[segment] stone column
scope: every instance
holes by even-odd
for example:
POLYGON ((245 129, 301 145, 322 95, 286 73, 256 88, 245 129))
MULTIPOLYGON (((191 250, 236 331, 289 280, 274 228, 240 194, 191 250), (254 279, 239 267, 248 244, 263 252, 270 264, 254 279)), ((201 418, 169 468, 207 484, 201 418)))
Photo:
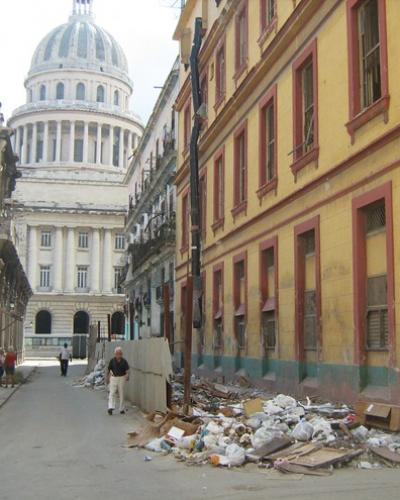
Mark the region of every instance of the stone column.
POLYGON ((121 126, 120 128, 119 137, 119 167, 122 168, 124 167, 124 130, 121 126))
POLYGON ((63 269, 62 262, 63 264, 63 231, 62 227, 56 227, 55 234, 55 240, 53 268, 54 270, 54 288, 56 292, 61 292, 63 287, 62 273, 63 269))
POLYGON ((33 122, 32 134, 32 138, 31 157, 31 163, 36 163, 37 149, 37 131, 38 127, 37 126, 37 122, 35 122, 34 124, 33 122))
POLYGON ((112 237, 110 229, 105 229, 104 232, 103 255, 103 292, 107 293, 111 293, 112 287, 113 286, 112 281, 112 237))
POLYGON ((101 152, 102 146, 101 148, 102 142, 102 124, 97 123, 97 141, 96 160, 96 164, 101 164, 101 152))
POLYGON ((110 125, 110 129, 109 146, 109 165, 112 166, 113 166, 113 155, 114 137, 114 127, 110 125))
POLYGON ((21 161, 20 148, 20 127, 17 127, 15 130, 15 141, 14 150, 15 154, 20 158, 21 161))
POLYGON ((66 261, 66 267, 65 271, 66 281, 66 291, 71 292, 75 291, 75 277, 76 273, 75 264, 75 232, 74 228, 68 228, 67 238, 66 261))
POLYGON ((70 136, 69 155, 69 160, 70 162, 74 162, 74 157, 75 137, 75 123, 76 122, 72 121, 70 123, 70 136))
POLYGON ((99 292, 100 278, 100 234, 99 229, 93 229, 92 235, 91 250, 91 267, 90 271, 91 280, 90 285, 91 291, 96 293, 99 292))
POLYGON ((126 164, 128 168, 130 159, 129 158, 131 157, 133 150, 133 135, 130 131, 128 134, 128 142, 127 153, 127 157, 126 164))
POLYGON ((62 123, 63 122, 59 121, 57 123, 57 127, 56 146, 56 162, 59 163, 61 162, 61 158, 62 140, 62 123))
POLYGON ((29 162, 28 153, 28 125, 24 125, 26 126, 23 126, 23 140, 22 149, 21 153, 22 159, 21 163, 26 164, 29 162))
POLYGON ((28 254, 28 272, 29 282, 31 286, 32 290, 35 290, 37 285, 37 268, 38 262, 37 264, 38 249, 37 232, 37 228, 31 225, 29 228, 28 254))
POLYGON ((43 162, 47 163, 48 162, 49 140, 49 123, 47 120, 44 124, 44 131, 43 150, 43 162))
POLYGON ((89 140, 89 124, 88 122, 84 122, 84 127, 83 146, 83 161, 84 163, 88 163, 89 140))

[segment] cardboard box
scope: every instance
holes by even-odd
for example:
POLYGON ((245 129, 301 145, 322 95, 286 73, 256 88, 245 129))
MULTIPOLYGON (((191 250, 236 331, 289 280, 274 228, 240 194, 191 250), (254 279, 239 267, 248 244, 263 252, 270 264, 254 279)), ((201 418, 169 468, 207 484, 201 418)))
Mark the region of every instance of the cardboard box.
POLYGON ((395 432, 400 432, 400 406, 370 402, 358 402, 356 406, 356 412, 361 424, 362 424, 368 427, 372 427, 395 432))

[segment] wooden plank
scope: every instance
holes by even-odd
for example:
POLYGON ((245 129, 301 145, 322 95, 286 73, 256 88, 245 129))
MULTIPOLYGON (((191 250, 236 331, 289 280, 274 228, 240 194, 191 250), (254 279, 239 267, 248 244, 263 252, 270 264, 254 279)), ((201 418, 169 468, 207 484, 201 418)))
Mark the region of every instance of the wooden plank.
POLYGON ((245 416, 250 417, 256 413, 264 412, 263 411, 263 400, 259 398, 255 398, 257 399, 248 400, 243 403, 244 410, 245 416))
POLYGON ((374 448, 371 448, 372 453, 373 453, 379 457, 389 461, 391 462, 398 463, 400 464, 400 454, 393 452, 389 449, 385 447, 373 447, 374 448))
POLYGON ((299 457, 289 461, 294 464, 312 468, 321 467, 325 467, 333 464, 338 462, 345 461, 349 459, 354 457, 354 454, 348 450, 338 450, 331 448, 321 448, 310 453, 305 456, 299 457))
POLYGON ((281 438, 275 438, 270 442, 251 453, 251 456, 256 458, 256 457, 260 459, 265 457, 273 453, 288 447, 292 442, 291 438, 283 437, 281 438))
POLYGON ((264 457, 265 459, 273 461, 284 458, 288 460, 297 458, 297 457, 305 455, 321 447, 313 444, 295 443, 290 447, 264 457))
POLYGON ((282 462, 275 465, 276 468, 282 472, 287 473, 302 474, 306 475, 321 476, 327 476, 331 475, 331 471, 323 469, 315 469, 293 464, 293 463, 282 462))

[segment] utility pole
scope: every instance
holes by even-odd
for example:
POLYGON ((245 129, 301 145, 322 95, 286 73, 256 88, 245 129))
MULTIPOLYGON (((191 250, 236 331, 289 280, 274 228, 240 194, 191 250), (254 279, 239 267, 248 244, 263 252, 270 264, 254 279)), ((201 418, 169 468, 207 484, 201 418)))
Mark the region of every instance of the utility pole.
POLYGON ((202 325, 202 313, 201 302, 202 294, 201 271, 201 241, 200 218, 199 185, 198 143, 202 125, 202 121, 199 111, 202 103, 202 99, 200 87, 198 59, 202 41, 202 18, 195 19, 195 28, 194 37, 190 59, 192 94, 192 100, 194 108, 194 118, 190 146, 190 185, 191 207, 192 238, 191 255, 191 276, 188 276, 187 285, 187 300, 185 338, 184 369, 184 409, 188 414, 191 400, 191 380, 192 332, 193 328, 200 329, 202 325))

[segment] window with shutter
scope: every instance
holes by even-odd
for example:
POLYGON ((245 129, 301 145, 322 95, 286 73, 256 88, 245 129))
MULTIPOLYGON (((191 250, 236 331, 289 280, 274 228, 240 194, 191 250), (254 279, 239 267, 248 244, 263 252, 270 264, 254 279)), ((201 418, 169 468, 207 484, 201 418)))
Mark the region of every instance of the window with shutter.
POLYGON ((317 346, 316 329, 317 322, 316 321, 316 290, 304 291, 304 348, 308 350, 316 350, 317 346))
POLYGON ((275 349, 276 343, 276 332, 275 311, 273 310, 271 311, 263 312, 262 321, 263 344, 265 350, 275 349))
POLYGON ((388 328, 387 286, 387 278, 386 274, 381 276, 369 277, 367 280, 367 318, 366 327, 367 331, 366 340, 366 348, 370 350, 378 350, 387 349, 389 333, 388 328))

